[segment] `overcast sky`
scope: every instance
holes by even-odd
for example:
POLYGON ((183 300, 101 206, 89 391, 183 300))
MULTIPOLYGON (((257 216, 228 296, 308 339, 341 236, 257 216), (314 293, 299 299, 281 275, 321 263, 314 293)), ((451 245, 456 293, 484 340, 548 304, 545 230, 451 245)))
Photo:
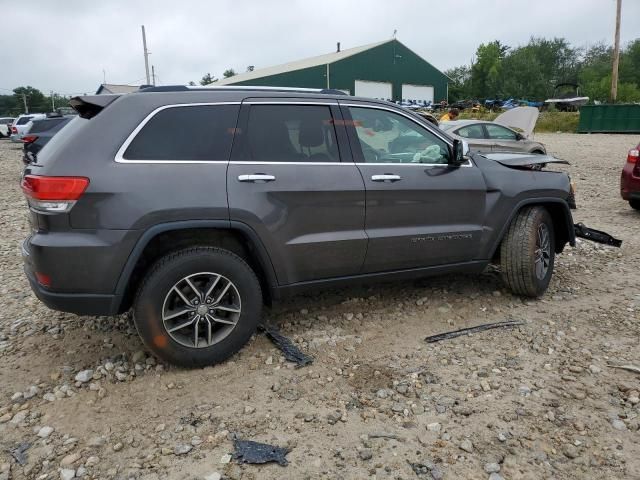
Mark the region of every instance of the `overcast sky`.
MULTIPOLYGON (((530 36, 563 37, 575 45, 588 45, 603 41, 612 43, 615 19, 615 0, 381 0, 377 1, 241 0, 101 0, 40 0, 18 1, 0 0, 3 40, 0 50, 0 93, 6 93, 17 86, 30 85, 46 92, 52 90, 63 94, 92 93, 102 81, 105 69, 107 83, 143 84, 145 75, 140 26, 146 25, 150 62, 155 66, 159 84, 184 84, 191 80, 198 81, 206 71, 218 77, 230 66, 240 73, 250 64, 258 68, 334 51, 338 40, 344 49, 391 38, 395 29, 399 40, 441 70, 470 62, 478 44, 496 39, 511 46, 526 43, 530 36)), ((640 0, 623 0, 621 39, 623 44, 639 36, 640 0)))

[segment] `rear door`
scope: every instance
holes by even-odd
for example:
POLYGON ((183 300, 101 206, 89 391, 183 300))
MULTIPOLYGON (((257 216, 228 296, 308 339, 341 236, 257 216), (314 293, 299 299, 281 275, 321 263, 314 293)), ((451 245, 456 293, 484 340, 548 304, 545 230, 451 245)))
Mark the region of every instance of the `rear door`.
POLYGON ((468 143, 471 150, 482 152, 491 152, 494 141, 487 138, 483 124, 479 123, 473 123, 459 128, 453 132, 458 136, 465 139, 468 143))
POLYGON ((244 100, 227 177, 230 220, 245 223, 257 233, 269 253, 280 285, 357 274, 363 265, 367 242, 364 230, 364 186, 362 178, 352 159, 343 120, 336 101, 261 98, 244 100))
POLYGON ((361 103, 341 102, 354 155, 365 182, 366 194, 366 216, 365 229, 369 240, 363 272, 367 273, 442 265, 469 261, 477 258, 484 221, 486 187, 482 173, 470 160, 460 168, 448 166, 449 145, 443 136, 415 120, 412 115, 390 107, 361 103))

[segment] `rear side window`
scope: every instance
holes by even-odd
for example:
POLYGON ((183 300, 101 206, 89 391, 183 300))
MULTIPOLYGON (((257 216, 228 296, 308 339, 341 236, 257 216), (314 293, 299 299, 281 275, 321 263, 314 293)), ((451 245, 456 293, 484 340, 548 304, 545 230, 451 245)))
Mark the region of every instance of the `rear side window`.
POLYGON ((484 133, 482 125, 471 125, 459 129, 456 133, 460 136, 465 138, 476 139, 484 139, 484 133))
POLYGON ((246 156, 251 160, 265 162, 340 162, 335 130, 329 106, 293 105, 252 105, 249 113, 246 156))
POLYGON ((128 160, 197 161, 228 160, 230 152, 239 109, 239 105, 208 105, 202 106, 171 107, 160 111, 150 119, 136 136, 126 150, 123 157, 128 160))
POLYGON ((23 125, 29 122, 32 118, 31 116, 26 116, 28 117, 21 117, 16 123, 16 125, 23 125))

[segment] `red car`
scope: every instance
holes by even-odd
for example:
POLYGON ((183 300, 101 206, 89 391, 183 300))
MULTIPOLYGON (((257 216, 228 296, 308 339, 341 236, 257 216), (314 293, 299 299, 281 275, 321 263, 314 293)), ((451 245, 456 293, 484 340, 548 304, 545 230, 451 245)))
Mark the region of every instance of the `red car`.
POLYGON ((630 206, 636 210, 640 210, 640 143, 638 146, 630 150, 629 149, 627 160, 622 172, 621 179, 621 195, 623 199, 629 201, 630 206))

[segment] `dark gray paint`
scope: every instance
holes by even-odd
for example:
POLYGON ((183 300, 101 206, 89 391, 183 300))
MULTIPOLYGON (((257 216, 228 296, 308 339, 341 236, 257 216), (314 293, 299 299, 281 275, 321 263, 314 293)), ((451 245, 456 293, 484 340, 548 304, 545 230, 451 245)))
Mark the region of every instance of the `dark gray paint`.
MULTIPOLYGON (((273 292, 359 279, 403 277, 451 271, 477 272, 490 261, 512 216, 524 203, 555 203, 568 212, 569 179, 565 173, 516 170, 475 155, 469 167, 432 167, 413 165, 355 165, 344 130, 337 133, 343 164, 327 165, 297 165, 218 163, 194 164, 130 164, 114 162, 115 155, 135 127, 156 108, 171 104, 241 102, 246 99, 336 103, 344 97, 330 95, 238 90, 136 93, 118 97, 93 119, 73 119, 38 155, 38 165, 28 166, 27 174, 87 176, 91 181, 87 191, 68 214, 49 215, 33 214, 34 234, 26 244, 26 270, 38 295, 52 308, 96 314, 113 314, 127 305, 119 303, 135 262, 153 236, 152 232, 205 224, 220 228, 239 228, 249 233, 263 265, 272 266, 276 275, 268 275, 273 292), (370 175, 397 170, 404 180, 396 184, 371 184, 370 175), (276 177, 275 183, 239 183, 239 174, 268 173, 276 177), (33 270, 51 273, 54 279, 52 293, 33 283, 33 270), (455 235, 461 232, 472 234, 470 239, 418 240, 422 237, 455 235)), ((402 114, 407 112, 383 101, 348 99, 395 110, 402 114)), ((418 124, 451 142, 450 138, 421 118, 412 116, 418 124)), ((568 213, 561 220, 569 230, 572 221, 568 213)))

